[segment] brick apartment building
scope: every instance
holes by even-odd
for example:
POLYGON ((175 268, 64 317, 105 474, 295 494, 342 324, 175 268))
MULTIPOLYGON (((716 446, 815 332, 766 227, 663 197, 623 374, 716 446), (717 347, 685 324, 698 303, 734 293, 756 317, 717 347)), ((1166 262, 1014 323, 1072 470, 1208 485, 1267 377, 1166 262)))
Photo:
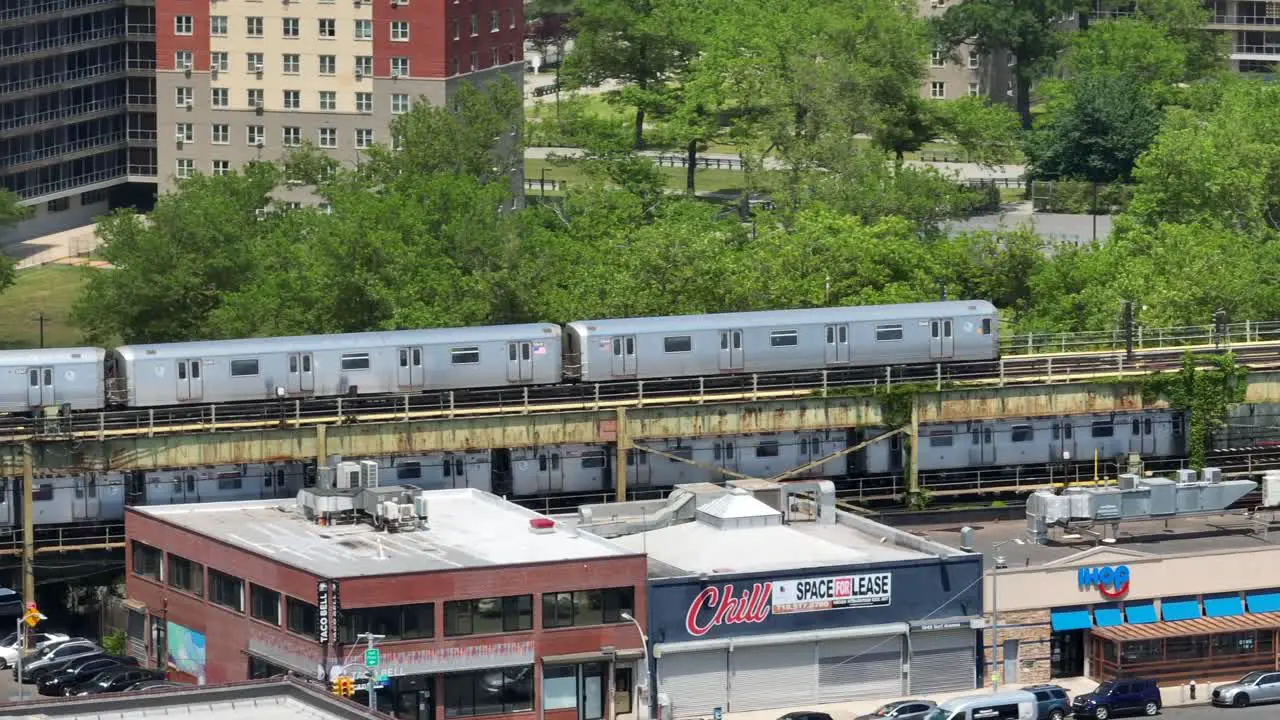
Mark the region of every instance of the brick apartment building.
POLYGON ((560 527, 534 528, 547 522, 538 514, 474 489, 424 492, 429 517, 423 529, 385 534, 366 524, 319 524, 300 513, 292 500, 129 508, 126 515, 129 565, 126 587, 131 606, 130 639, 132 650, 189 682, 218 683, 292 672, 311 677, 361 676, 364 646, 360 633, 377 633, 385 685, 376 692, 379 708, 413 720, 499 715, 574 720, 627 719, 639 706, 635 692, 644 653, 639 627, 646 616, 646 557, 595 536, 560 527))

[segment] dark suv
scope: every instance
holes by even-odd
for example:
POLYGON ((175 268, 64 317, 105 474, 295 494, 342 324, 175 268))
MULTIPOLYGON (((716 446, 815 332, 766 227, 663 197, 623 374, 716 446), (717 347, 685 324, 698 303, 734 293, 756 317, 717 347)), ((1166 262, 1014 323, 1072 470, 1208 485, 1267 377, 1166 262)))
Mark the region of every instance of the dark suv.
POLYGON ((1063 720, 1071 711, 1070 699, 1065 689, 1059 685, 1046 684, 1023 687, 1022 689, 1035 695, 1037 701, 1038 711, 1037 717, 1041 720, 1063 720))
POLYGON ((1143 714, 1149 716, 1157 715, 1162 709, 1162 701, 1158 684, 1153 680, 1127 678, 1103 682, 1092 692, 1077 696, 1072 705, 1072 712, 1076 717, 1106 720, 1114 715, 1125 714, 1143 714))

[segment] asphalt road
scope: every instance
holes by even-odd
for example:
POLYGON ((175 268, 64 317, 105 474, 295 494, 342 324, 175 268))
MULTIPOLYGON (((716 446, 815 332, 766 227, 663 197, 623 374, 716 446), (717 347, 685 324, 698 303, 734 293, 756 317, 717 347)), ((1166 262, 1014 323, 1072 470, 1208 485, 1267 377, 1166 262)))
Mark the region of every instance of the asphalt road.
POLYGON ((1176 708, 1172 708, 1165 711, 1162 716, 1168 720, 1273 720, 1280 716, 1280 705, 1272 704, 1241 709, 1229 708, 1217 708, 1210 706, 1199 706, 1176 708))

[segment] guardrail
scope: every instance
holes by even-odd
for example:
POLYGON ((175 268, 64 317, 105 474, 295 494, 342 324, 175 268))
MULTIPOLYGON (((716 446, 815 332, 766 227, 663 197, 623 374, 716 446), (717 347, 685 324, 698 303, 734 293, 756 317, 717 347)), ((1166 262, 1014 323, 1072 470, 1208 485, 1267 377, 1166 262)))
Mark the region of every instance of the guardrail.
MULTIPOLYGON (((36 554, 91 550, 107 550, 125 547, 125 527, 123 523, 105 524, 69 525, 54 527, 35 527, 34 532, 34 546, 36 554)), ((0 556, 15 556, 22 554, 23 542, 23 534, 21 529, 0 530, 0 556)))
MULTIPOLYGON (((1280 321, 1245 321, 1227 324, 1223 332, 1218 332, 1213 324, 1156 328, 1136 327, 1132 335, 1135 350, 1220 344, 1225 348, 1235 345, 1274 341, 1280 341, 1280 321)), ((1002 355, 1019 355, 1049 353, 1066 354, 1093 351, 1117 351, 1126 349, 1127 340, 1122 330, 1118 328, 1112 330, 1059 333, 1031 333, 1016 335, 1001 335, 1000 347, 1002 355)))
MULTIPOLYGON (((695 169, 718 169, 740 171, 744 169, 743 160, 736 158, 712 157, 699 156, 695 157, 695 169)), ((688 167, 689 161, 687 155, 662 154, 653 158, 659 167, 688 167)))

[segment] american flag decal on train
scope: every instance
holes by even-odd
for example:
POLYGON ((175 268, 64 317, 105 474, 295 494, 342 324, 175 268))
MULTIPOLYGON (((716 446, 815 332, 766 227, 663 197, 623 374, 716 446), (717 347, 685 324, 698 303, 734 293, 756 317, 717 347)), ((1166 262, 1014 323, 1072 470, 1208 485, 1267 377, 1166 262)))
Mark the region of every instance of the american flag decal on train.
POLYGON ((534 343, 534 347, 533 352, 534 355, 546 355, 546 348, 545 344, 541 343, 534 343))

